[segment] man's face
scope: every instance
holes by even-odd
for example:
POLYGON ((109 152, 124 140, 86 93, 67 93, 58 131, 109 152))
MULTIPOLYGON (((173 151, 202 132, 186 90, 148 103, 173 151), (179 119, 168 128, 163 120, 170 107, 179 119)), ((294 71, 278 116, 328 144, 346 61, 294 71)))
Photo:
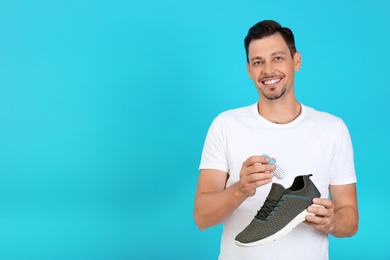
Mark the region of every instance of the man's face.
POLYGON ((248 50, 248 59, 247 68, 249 76, 254 82, 256 87, 261 95, 270 100, 275 100, 287 95, 294 95, 293 91, 294 85, 294 75, 295 71, 299 70, 301 63, 301 58, 299 53, 297 51, 292 58, 289 48, 280 34, 276 32, 276 34, 260 39, 251 41, 248 50))

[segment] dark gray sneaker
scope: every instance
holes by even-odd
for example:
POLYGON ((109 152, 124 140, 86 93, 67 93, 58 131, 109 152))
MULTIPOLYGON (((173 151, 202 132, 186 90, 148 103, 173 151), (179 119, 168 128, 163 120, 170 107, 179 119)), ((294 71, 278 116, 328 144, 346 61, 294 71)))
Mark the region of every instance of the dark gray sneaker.
POLYGON ((310 214, 306 210, 307 207, 313 204, 312 200, 321 196, 320 193, 314 184, 310 179, 311 174, 307 175, 297 176, 294 180, 293 184, 286 190, 281 184, 273 183, 267 198, 263 205, 249 225, 240 233, 236 236, 235 241, 237 245, 247 247, 260 245, 274 241, 286 235, 299 224, 305 221, 306 214, 310 214))

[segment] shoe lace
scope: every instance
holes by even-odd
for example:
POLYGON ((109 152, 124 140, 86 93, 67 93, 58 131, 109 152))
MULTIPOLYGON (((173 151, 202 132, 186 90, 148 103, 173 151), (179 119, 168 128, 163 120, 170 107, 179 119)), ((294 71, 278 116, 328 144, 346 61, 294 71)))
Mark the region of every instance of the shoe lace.
POLYGON ((266 219, 269 215, 275 208, 279 201, 280 200, 277 200, 271 199, 267 197, 265 202, 259 211, 258 211, 256 216, 255 217, 262 220, 266 220, 266 219))

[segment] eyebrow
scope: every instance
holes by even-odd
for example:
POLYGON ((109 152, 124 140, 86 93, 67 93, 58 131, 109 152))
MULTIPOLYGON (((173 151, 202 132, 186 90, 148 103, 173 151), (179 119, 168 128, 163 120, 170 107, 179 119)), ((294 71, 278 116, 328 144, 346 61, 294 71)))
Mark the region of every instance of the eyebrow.
MULTIPOLYGON (((285 57, 286 53, 282 51, 278 51, 271 54, 272 57, 280 55, 284 55, 285 57)), ((260 56, 256 56, 254 57, 253 57, 249 60, 252 61, 262 59, 264 59, 260 56)))

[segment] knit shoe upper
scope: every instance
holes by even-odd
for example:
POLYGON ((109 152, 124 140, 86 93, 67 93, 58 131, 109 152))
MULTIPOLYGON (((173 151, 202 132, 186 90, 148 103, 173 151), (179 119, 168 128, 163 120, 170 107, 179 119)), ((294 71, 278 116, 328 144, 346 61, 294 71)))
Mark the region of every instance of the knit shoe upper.
POLYGON ((310 179, 311 174, 309 175, 296 176, 293 183, 287 190, 281 184, 273 183, 266 200, 263 205, 249 225, 240 233, 236 236, 235 241, 238 246, 255 246, 271 242, 287 234, 300 223, 304 221, 307 214, 306 208, 311 205, 313 198, 320 197, 320 193, 314 184, 310 179))

